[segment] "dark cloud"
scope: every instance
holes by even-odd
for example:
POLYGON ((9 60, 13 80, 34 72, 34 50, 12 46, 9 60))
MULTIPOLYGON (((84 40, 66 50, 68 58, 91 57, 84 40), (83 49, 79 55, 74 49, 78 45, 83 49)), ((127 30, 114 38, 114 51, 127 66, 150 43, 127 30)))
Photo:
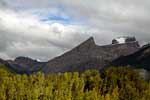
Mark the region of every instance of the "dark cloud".
POLYGON ((0 8, 4 8, 3 7, 7 6, 6 2, 2 0, 0 2, 0 8))

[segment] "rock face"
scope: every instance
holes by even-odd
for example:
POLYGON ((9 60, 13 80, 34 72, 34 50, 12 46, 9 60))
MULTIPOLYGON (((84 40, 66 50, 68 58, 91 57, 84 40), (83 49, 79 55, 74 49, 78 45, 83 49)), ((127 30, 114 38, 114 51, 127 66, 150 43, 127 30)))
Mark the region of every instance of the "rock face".
POLYGON ((109 63, 114 60, 122 56, 124 56, 129 55, 135 52, 139 49, 139 45, 137 41, 134 41, 128 42, 121 44, 114 44, 102 46, 99 46, 95 44, 93 37, 90 37, 89 39, 82 43, 78 46, 71 50, 72 51, 67 52, 64 54, 49 61, 48 62, 44 68, 41 70, 45 73, 54 73, 58 72, 75 71, 83 71, 87 69, 101 69, 109 63))

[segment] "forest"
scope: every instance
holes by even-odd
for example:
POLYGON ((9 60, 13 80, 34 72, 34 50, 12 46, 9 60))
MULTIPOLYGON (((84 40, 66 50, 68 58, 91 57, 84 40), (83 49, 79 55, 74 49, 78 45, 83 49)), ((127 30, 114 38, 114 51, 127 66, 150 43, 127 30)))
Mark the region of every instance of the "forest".
POLYGON ((52 74, 46 75, 40 72, 35 73, 31 75, 20 75, 7 70, 4 66, 0 65, 0 100, 150 100, 150 83, 141 78, 137 71, 133 70, 132 68, 126 67, 110 67, 104 71, 102 72, 97 71, 99 70, 88 70, 82 73, 75 72, 71 72, 52 74))

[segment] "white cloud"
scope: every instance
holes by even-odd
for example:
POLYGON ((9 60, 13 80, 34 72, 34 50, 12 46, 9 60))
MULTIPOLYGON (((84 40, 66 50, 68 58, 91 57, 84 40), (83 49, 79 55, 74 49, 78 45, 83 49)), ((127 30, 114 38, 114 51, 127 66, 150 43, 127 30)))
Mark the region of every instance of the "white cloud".
POLYGON ((46 0, 42 0, 37 2, 37 0, 1 0, 0 3, 0 56, 7 58, 13 58, 19 55, 28 55, 34 58, 50 59, 51 58, 62 53, 63 52, 70 49, 76 45, 90 36, 95 36, 97 44, 106 44, 111 43, 111 39, 122 35, 128 35, 135 36, 142 44, 150 41, 150 15, 149 11, 150 7, 150 0, 52 0, 54 1, 46 0), (65 18, 70 17, 77 20, 75 25, 69 23, 65 24, 58 22, 55 20, 50 20, 45 22, 41 20, 46 18, 49 14, 53 14, 57 16, 61 16, 65 18))
POLYGON ((51 27, 54 33, 63 33, 64 31, 64 26, 62 24, 58 23, 55 23, 51 25, 51 27))
POLYGON ((50 23, 50 24, 46 22, 40 21, 40 17, 39 19, 38 16, 33 15, 29 13, 21 13, 10 10, 6 10, 4 11, 0 10, 0 24, 1 28, 0 29, 0 33, 1 37, 0 38, 4 41, 1 41, 1 48, 5 48, 5 51, 3 55, 1 53, 1 57, 8 58, 13 58, 17 56, 30 56, 33 58, 37 58, 43 60, 47 60, 63 52, 69 48, 71 48, 78 43, 82 41, 82 39, 85 39, 86 35, 87 34, 81 33, 80 35, 81 30, 85 29, 80 27, 82 26, 74 25, 64 25, 60 23, 50 23))
POLYGON ((76 1, 68 0, 61 0, 60 2, 66 7, 66 11, 74 17, 78 18, 86 22, 89 26, 99 29, 99 34, 101 34, 101 32, 106 31, 110 32, 111 33, 105 33, 105 35, 107 34, 107 37, 110 38, 109 35, 117 36, 117 34, 120 35, 129 35, 136 36, 140 42, 150 41, 149 34, 150 36, 150 15, 149 11, 150 7, 150 1, 148 0, 83 0, 74 0, 76 1))

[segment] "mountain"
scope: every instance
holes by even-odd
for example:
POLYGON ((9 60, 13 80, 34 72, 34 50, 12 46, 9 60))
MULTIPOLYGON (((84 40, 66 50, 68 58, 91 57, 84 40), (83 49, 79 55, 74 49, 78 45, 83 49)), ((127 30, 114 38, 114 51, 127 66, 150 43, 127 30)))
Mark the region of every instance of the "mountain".
POLYGON ((0 59, 0 69, 3 69, 7 71, 8 72, 15 73, 16 71, 10 66, 8 62, 2 59, 0 59))
POLYGON ((14 60, 4 60, 0 59, 0 64, 2 64, 6 66, 17 73, 22 74, 27 73, 25 74, 30 74, 34 72, 41 71, 47 74, 50 73, 69 72, 73 72, 78 71, 76 72, 81 72, 88 69, 96 69, 101 70, 109 65, 110 66, 114 65, 119 66, 133 65, 134 66, 141 66, 149 71, 148 66, 150 65, 149 61, 150 55, 150 45, 145 45, 147 46, 140 47, 138 43, 134 37, 123 37, 115 39, 113 39, 111 44, 107 45, 100 46, 96 44, 93 37, 91 37, 85 41, 71 50, 47 62, 39 62, 30 58, 26 57, 18 57, 14 60))
POLYGON ((139 50, 140 47, 139 46, 138 42, 135 40, 133 41, 129 39, 125 43, 121 43, 121 45, 119 42, 115 43, 109 45, 101 46, 96 45, 93 37, 91 37, 84 42, 77 46, 71 50, 62 55, 55 58, 47 62, 46 66, 42 69, 43 72, 47 74, 48 73, 64 72, 68 71, 70 72, 75 71, 79 71, 77 72, 83 71, 87 69, 96 69, 100 70, 101 69, 109 63, 110 63, 114 60, 120 57, 121 56, 125 56, 133 53, 139 50))
POLYGON ((36 60, 34 60, 30 58, 26 57, 17 57, 14 61, 10 60, 7 61, 10 67, 14 69, 17 73, 21 73, 21 74, 25 73, 29 74, 37 71, 40 71, 41 68, 45 66, 46 62, 39 62, 36 60))
POLYGON ((2 65, 6 65, 6 67, 8 63, 6 63, 8 62, 2 59, 0 59, 0 64, 2 65))
POLYGON ((134 53, 130 55, 124 56, 122 56, 117 59, 113 61, 112 62, 110 65, 117 66, 129 66, 137 68, 142 68, 148 70, 150 70, 150 44, 147 44, 145 45, 139 49, 139 50, 134 53))

